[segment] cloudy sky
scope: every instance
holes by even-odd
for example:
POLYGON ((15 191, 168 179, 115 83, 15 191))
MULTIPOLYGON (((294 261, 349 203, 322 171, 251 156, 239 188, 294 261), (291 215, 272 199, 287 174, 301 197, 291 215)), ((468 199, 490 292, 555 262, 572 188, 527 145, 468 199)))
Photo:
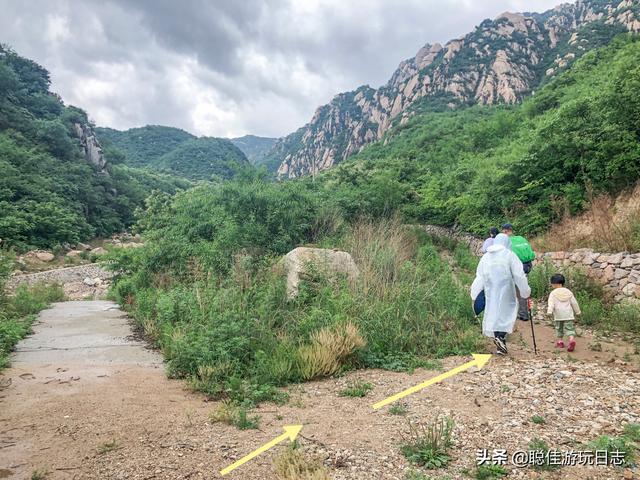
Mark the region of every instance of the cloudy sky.
POLYGON ((386 82, 401 60, 413 56, 424 43, 444 42, 468 32, 485 18, 493 18, 504 11, 545 11, 561 1, 553 0, 136 0, 0 0, 0 41, 13 47, 19 54, 36 60, 51 72, 54 90, 68 103, 84 108, 98 125, 122 129, 149 124, 173 125, 199 135, 230 137, 249 133, 267 136, 283 136, 308 122, 317 106, 328 102, 335 94, 365 84, 376 87, 386 82))

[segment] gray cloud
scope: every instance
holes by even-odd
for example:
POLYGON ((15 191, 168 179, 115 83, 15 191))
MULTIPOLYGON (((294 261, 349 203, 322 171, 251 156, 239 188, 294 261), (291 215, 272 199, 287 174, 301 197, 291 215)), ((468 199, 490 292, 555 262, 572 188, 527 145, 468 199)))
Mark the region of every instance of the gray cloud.
POLYGON ((285 135, 307 122, 318 105, 328 102, 335 94, 367 83, 376 87, 386 82, 400 61, 413 55, 425 42, 445 42, 466 33, 485 18, 493 18, 504 11, 545 10, 554 6, 559 0, 526 1, 522 0, 348 0, 217 0, 114 0, 106 1, 38 0, 27 2, 0 0, 0 41, 46 67, 52 74, 53 88, 68 103, 83 107, 99 125, 126 128, 148 124, 161 124, 179 127, 200 135, 235 136, 247 133, 275 136, 285 135))

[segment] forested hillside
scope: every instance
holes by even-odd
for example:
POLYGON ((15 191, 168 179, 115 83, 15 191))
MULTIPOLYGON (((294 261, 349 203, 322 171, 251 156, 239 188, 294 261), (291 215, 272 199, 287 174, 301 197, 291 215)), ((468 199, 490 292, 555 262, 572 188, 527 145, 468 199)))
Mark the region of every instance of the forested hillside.
POLYGON ((4 245, 25 248, 32 246, 51 247, 65 242, 72 243, 97 236, 106 236, 122 230, 132 223, 135 208, 143 205, 145 198, 153 189, 171 193, 187 186, 188 182, 171 177, 137 170, 113 163, 106 163, 92 133, 92 128, 84 111, 65 105, 57 95, 49 91, 50 82, 49 73, 34 62, 20 56, 3 45, 0 49, 0 173, 0 237, 4 245))
POLYGON ((173 150, 183 143, 196 137, 185 131, 177 128, 157 125, 147 125, 147 126, 120 131, 111 128, 99 127, 95 129, 99 140, 105 148, 115 148, 121 151, 125 156, 127 164, 137 167, 143 167, 156 164, 159 158, 173 150))
POLYGON ((523 232, 540 232, 567 213, 575 214, 585 206, 590 193, 615 192, 635 184, 640 175, 640 43, 636 36, 621 36, 608 47, 587 53, 571 69, 551 80, 520 106, 480 106, 454 111, 424 114, 391 131, 383 141, 371 145, 345 163, 319 176, 328 192, 332 192, 343 210, 351 219, 363 214, 384 215, 399 209, 411 221, 458 226, 483 235, 488 227, 511 219, 523 232))
POLYGON ((250 164, 242 151, 229 140, 220 138, 202 137, 198 138, 180 129, 162 126, 151 125, 143 127, 120 131, 108 128, 96 128, 98 137, 111 154, 117 156, 121 151, 123 160, 128 165, 179 175, 194 180, 209 180, 214 176, 226 179, 233 177, 238 171, 250 164))

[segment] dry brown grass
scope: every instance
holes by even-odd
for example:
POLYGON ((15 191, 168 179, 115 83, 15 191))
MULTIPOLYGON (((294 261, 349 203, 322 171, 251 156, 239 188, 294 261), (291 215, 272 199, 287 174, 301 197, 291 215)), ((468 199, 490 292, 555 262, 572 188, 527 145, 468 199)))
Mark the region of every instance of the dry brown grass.
POLYGON ((363 220, 355 224, 345 241, 345 250, 351 253, 360 271, 360 276, 358 284, 364 294, 373 294, 384 299, 390 292, 389 286, 396 280, 404 263, 410 260, 415 256, 417 249, 417 239, 406 226, 402 224, 398 218, 373 222, 369 220, 363 220))
POLYGON ((234 418, 235 412, 235 408, 230 402, 224 401, 218 405, 214 411, 209 414, 209 422, 213 424, 217 423, 232 424, 234 418))
POLYGON ((591 196, 589 207, 583 214, 572 218, 566 211, 562 221, 552 226, 547 233, 536 238, 531 243, 537 251, 566 251, 581 248, 591 248, 605 252, 636 251, 640 250, 640 184, 633 190, 624 192, 615 198, 609 195, 591 196))
POLYGON ((304 379, 309 380, 314 378, 333 375, 338 372, 346 360, 354 353, 365 346, 366 342, 355 324, 349 322, 331 329, 327 328, 319 330, 311 336, 309 344, 299 347, 297 354, 300 370, 304 379))
POLYGON ((155 342, 159 339, 160 331, 158 326, 154 319, 144 319, 142 322, 142 328, 145 335, 155 342))
POLYGON ((328 471, 317 458, 309 459, 299 450, 293 444, 284 450, 274 461, 274 466, 278 479, 283 480, 330 480, 330 476, 328 471))

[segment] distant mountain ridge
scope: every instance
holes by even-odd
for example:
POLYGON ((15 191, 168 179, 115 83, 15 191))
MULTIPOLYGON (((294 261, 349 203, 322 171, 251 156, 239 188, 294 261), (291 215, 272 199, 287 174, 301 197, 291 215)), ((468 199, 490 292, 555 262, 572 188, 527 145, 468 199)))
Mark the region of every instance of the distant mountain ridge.
POLYGON ((149 125, 144 127, 134 128, 124 131, 120 131, 109 128, 95 128, 100 141, 106 149, 113 148, 124 153, 124 162, 132 166, 163 171, 194 180, 209 180, 214 175, 224 179, 232 178, 238 170, 250 165, 246 156, 234 143, 227 139, 208 137, 198 137, 178 128, 154 125, 149 125))
POLYGON ((377 89, 364 85, 354 91, 338 94, 329 104, 319 107, 309 123, 277 142, 267 157, 268 162, 279 163, 278 176, 291 178, 311 174, 330 167, 362 149, 366 145, 381 138, 392 126, 405 123, 414 113, 443 110, 474 104, 516 103, 537 87, 564 70, 586 51, 605 45, 616 35, 623 32, 640 32, 640 0, 623 0, 619 3, 600 0, 579 0, 575 3, 562 5, 543 13, 504 13, 492 20, 485 20, 469 34, 444 44, 428 44, 421 48, 415 57, 401 62, 387 84, 377 89))
POLYGON ((277 138, 263 137, 252 135, 246 135, 244 136, 230 139, 230 141, 240 149, 247 157, 250 163, 254 165, 260 165, 264 163, 266 155, 267 155, 277 141, 277 138))

